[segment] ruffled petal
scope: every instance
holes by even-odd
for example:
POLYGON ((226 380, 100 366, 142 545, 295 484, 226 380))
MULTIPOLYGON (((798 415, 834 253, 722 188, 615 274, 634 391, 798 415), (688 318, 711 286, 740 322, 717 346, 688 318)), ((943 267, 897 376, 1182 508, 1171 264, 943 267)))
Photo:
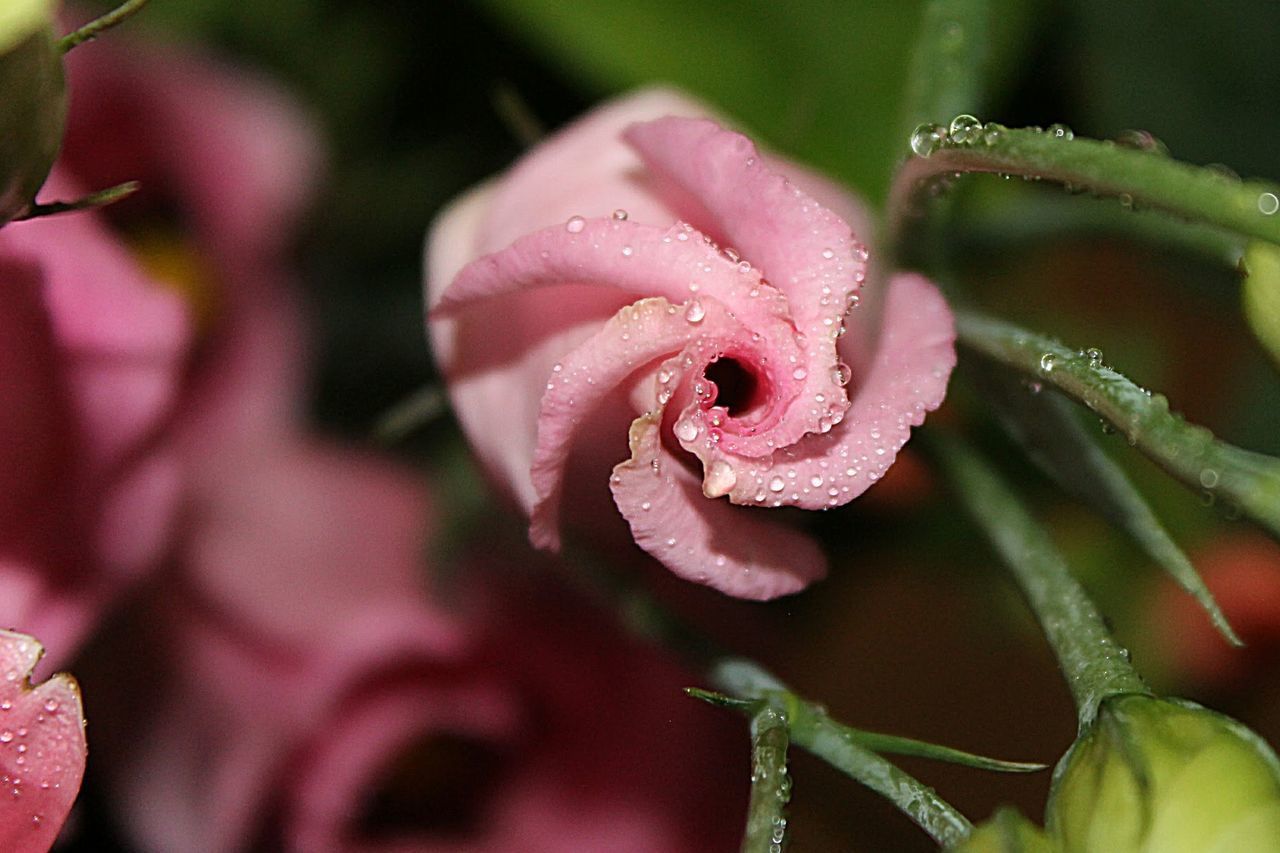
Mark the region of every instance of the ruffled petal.
MULTIPOLYGON (((848 414, 838 427, 819 435, 810 435, 790 447, 780 448, 770 460, 724 459, 735 471, 735 484, 729 498, 736 503, 775 506, 789 505, 809 509, 839 506, 860 495, 884 474, 908 439, 912 427, 923 423, 925 413, 940 406, 955 362, 953 317, 940 292, 922 276, 902 273, 889 282, 882 327, 874 360, 856 391, 848 414)), ((720 455, 712 454, 710 465, 722 461, 720 455)))
POLYGON ((543 398, 538 427, 538 441, 531 473, 538 499, 531 515, 531 538, 538 547, 556 548, 559 544, 558 517, 562 480, 575 432, 591 419, 595 407, 631 373, 663 356, 680 349, 704 335, 719 344, 746 335, 744 331, 716 301, 704 308, 699 304, 696 313, 690 313, 696 303, 678 307, 665 299, 649 298, 622 309, 598 333, 554 367, 543 398))
POLYGON ((0 671, 5 675, 0 685, 0 790, 5 794, 0 812, 0 849, 22 853, 43 853, 53 845, 78 793, 87 757, 83 715, 78 687, 69 676, 59 675, 33 688, 27 680, 42 653, 42 646, 30 636, 0 629, 0 671))
POLYGON ((733 477, 732 469, 711 467, 700 489, 698 481, 661 443, 659 418, 653 414, 637 418, 630 431, 631 458, 615 468, 610 484, 617 506, 630 525, 636 543, 679 576, 738 597, 763 601, 798 591, 826 575, 826 561, 821 551, 808 536, 762 517, 749 517, 746 510, 705 498, 704 489, 720 485, 718 478, 733 477))

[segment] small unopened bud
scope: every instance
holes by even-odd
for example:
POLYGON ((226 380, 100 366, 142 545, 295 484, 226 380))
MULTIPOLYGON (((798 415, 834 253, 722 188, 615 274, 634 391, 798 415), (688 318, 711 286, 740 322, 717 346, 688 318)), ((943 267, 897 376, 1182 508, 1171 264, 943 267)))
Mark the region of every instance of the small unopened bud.
POLYGON ((1280 853, 1280 762, 1270 747, 1241 723, 1191 702, 1125 694, 1104 702, 1094 723, 1075 743, 1058 766, 1046 810, 1046 832, 1063 853, 1080 851, 1194 853, 1211 850, 1280 853))
POLYGON ((67 100, 61 53, 54 30, 54 4, 46 0, 4 0, 0 25, 0 226, 27 210, 47 177, 60 147, 65 127, 67 100))
POLYGON ((1057 853, 1057 848, 1053 846, 1043 832, 1014 809, 1006 808, 1000 810, 989 820, 975 828, 967 840, 953 849, 949 853, 1057 853))

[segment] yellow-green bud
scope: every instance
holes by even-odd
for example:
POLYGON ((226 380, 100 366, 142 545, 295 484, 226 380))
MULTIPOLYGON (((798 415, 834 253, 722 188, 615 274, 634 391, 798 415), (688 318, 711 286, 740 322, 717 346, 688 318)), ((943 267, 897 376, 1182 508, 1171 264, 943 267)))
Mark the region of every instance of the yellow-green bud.
POLYGON ((0 226, 25 211, 46 179, 59 150, 65 127, 67 100, 61 52, 57 47, 54 29, 54 3, 49 0, 3 0, 0 4, 0 226))
POLYGON ((1057 848, 1053 846, 1043 832, 1014 809, 1002 808, 991 819, 976 827, 966 841, 952 849, 951 853, 1057 853, 1057 848))
POLYGON ((1074 744, 1057 768, 1046 811, 1046 831, 1063 853, 1191 853, 1246 851, 1250 853, 1280 853, 1280 764, 1270 746, 1239 722, 1190 702, 1126 694, 1105 700, 1093 725, 1074 744))

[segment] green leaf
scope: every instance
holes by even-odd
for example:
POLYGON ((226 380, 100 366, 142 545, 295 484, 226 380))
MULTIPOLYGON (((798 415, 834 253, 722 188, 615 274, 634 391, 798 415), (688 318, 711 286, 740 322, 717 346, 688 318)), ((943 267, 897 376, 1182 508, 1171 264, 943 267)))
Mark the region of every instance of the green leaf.
POLYGON ((996 759, 905 737, 865 731, 834 723, 850 741, 879 754, 903 755, 924 758, 982 770, 1011 773, 1030 773, 1047 769, 1047 765, 1033 762, 1020 762, 996 759))
POLYGON ((994 364, 979 374, 984 399, 993 405, 1003 426, 1035 463, 1069 493, 1093 507, 1128 534, 1184 589, 1195 598, 1225 638, 1234 645, 1243 645, 1198 573, 1122 469, 1095 443, 1080 424, 1073 406, 1057 393, 1041 394, 1038 379, 1029 386, 1012 377, 1006 369, 994 364))
POLYGON ((845 728, 831 720, 820 706, 801 699, 770 674, 752 662, 740 659, 726 659, 713 667, 712 678, 722 690, 746 699, 762 701, 786 717, 791 741, 817 756, 890 801, 941 845, 948 846, 960 843, 969 833, 972 825, 965 817, 929 788, 885 759, 847 737, 845 728))
POLYGON ((1243 263, 1246 276, 1242 287, 1242 297, 1245 316, 1254 333, 1278 367, 1280 367, 1280 247, 1255 240, 1246 247, 1243 263))
POLYGON ((1109 696, 1148 692, 1143 682, 1130 664, 1127 651, 1111 636, 1099 611, 1070 572, 1065 561, 1044 528, 1025 510, 1022 500, 983 458, 959 441, 930 433, 921 433, 939 461, 957 499, 990 540, 1012 574, 1035 615, 1060 665, 1076 704, 1080 730, 1087 728, 1096 716, 1099 704, 1109 696))
POLYGON ((1074 351, 1053 339, 974 312, 958 311, 956 315, 958 339, 964 344, 1043 383, 1050 384, 1098 414, 1155 463, 1191 489, 1216 494, 1280 539, 1280 459, 1234 447, 1217 439, 1204 427, 1193 425, 1170 412, 1167 398, 1144 390, 1118 372, 1102 364, 1100 353, 1074 351))
POLYGON ((967 172, 987 172, 1047 179, 1099 194, 1116 197, 1127 204, 1147 206, 1188 219, 1208 223, 1250 237, 1280 244, 1280 184, 1255 180, 1239 181, 1216 170, 1189 165, 1158 153, 1121 147, 1112 142, 1081 138, 1064 139, 1035 129, 993 128, 975 141, 962 144, 947 141, 927 156, 910 158, 897 173, 889 198, 890 223, 897 242, 919 192, 940 177, 967 172))
MULTIPOLYGON (((892 3, 833 3, 826 0, 794 0, 785 4, 764 0, 630 0, 624 3, 563 3, 558 0, 483 0, 484 6, 573 78, 586 84, 592 95, 603 95, 660 81, 675 84, 709 101, 778 150, 784 151, 851 184, 873 201, 883 200, 892 166, 905 152, 899 126, 909 53, 921 20, 921 0, 892 3)), ((999 33, 991 40, 1003 58, 1016 54, 1031 21, 1032 0, 998 0, 999 33)))
POLYGON ((751 724, 753 739, 751 789, 746 830, 741 850, 745 853, 778 853, 785 848, 787 821, 784 810, 790 799, 792 783, 787 771, 788 727, 786 717, 773 707, 765 706, 752 717, 751 724))

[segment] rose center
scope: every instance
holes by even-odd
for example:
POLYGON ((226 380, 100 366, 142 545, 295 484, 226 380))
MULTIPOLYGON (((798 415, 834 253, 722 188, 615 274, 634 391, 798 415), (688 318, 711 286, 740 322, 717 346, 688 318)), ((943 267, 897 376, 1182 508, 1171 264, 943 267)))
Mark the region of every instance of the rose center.
POLYGON ((484 805, 499 782, 505 762, 503 753, 491 743, 460 735, 432 734, 421 738, 398 753, 381 775, 377 789, 371 793, 356 827, 359 836, 367 840, 415 835, 426 835, 458 838, 475 833, 484 826, 484 805))
POLYGON ((755 372, 734 357, 722 357, 708 365, 704 373, 705 377, 716 385, 717 393, 711 404, 725 408, 731 417, 740 418, 754 413, 767 403, 768 390, 755 372))

